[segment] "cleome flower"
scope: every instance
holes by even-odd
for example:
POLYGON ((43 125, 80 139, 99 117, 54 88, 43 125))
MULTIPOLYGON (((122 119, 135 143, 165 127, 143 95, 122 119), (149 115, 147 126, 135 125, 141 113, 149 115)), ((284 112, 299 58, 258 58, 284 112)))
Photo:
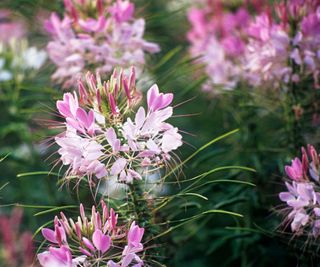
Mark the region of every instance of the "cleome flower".
POLYGON ((288 83, 291 77, 292 69, 288 66, 287 62, 290 57, 290 38, 284 27, 275 23, 271 17, 266 13, 263 13, 256 17, 255 21, 250 24, 248 28, 249 40, 244 61, 245 74, 244 75, 249 84, 253 86, 260 86, 266 83, 271 83, 271 85, 278 88, 281 82, 288 83))
POLYGON ((315 88, 320 89, 320 83, 319 79, 320 73, 320 16, 320 4, 315 5, 316 2, 317 1, 313 1, 315 6, 313 10, 308 10, 308 13, 302 18, 299 31, 297 33, 294 39, 294 43, 295 47, 291 54, 291 57, 304 73, 313 77, 315 88))
POLYGON ((173 93, 166 94, 160 93, 157 85, 153 85, 147 92, 147 109, 138 105, 141 99, 141 95, 135 87, 135 72, 133 67, 129 75, 125 75, 121 69, 119 73, 115 70, 108 82, 102 82, 99 75, 95 76, 89 73, 86 76, 86 84, 80 80, 78 93, 65 93, 62 100, 57 101, 57 108, 64 121, 63 126, 65 131, 55 137, 55 141, 61 147, 58 151, 61 157, 62 164, 68 166, 66 179, 70 176, 75 176, 80 179, 86 175, 92 183, 94 177, 98 179, 105 177, 117 177, 118 182, 131 183, 135 180, 141 180, 143 176, 155 172, 175 158, 173 151, 182 146, 182 136, 178 133, 178 129, 166 121, 173 115, 173 109, 170 105, 173 100, 173 93), (136 113, 132 112, 137 109, 136 113))
POLYGON ((118 216, 111 207, 110 211, 105 203, 101 200, 101 213, 97 211, 95 206, 92 207, 91 217, 86 217, 84 206, 80 204, 80 215, 76 221, 67 218, 64 213, 60 212, 60 218, 56 216, 54 220, 54 229, 42 228, 42 234, 49 245, 47 250, 37 255, 40 264, 44 267, 69 267, 101 265, 111 267, 121 267, 134 266, 138 267, 143 265, 143 260, 137 255, 145 249, 141 242, 144 234, 144 228, 140 228, 134 221, 128 230, 126 225, 118 226, 118 216))
POLYGON ((302 147, 302 159, 296 158, 293 160, 291 165, 285 166, 285 172, 292 182, 286 182, 287 191, 279 194, 280 199, 287 204, 288 207, 284 210, 287 212, 285 223, 291 223, 291 230, 298 235, 304 234, 318 238, 320 234, 320 195, 319 186, 320 164, 320 156, 312 145, 308 145, 307 151, 302 147))
POLYGON ((75 0, 65 0, 65 15, 61 20, 56 13, 52 13, 50 19, 45 22, 45 28, 50 35, 52 40, 48 43, 47 49, 50 58, 57 67, 52 79, 59 83, 63 84, 64 89, 73 85, 89 67, 94 69, 102 74, 110 74, 115 66, 127 68, 134 64, 140 73, 145 62, 144 52, 155 53, 160 50, 158 45, 144 40, 143 38, 145 26, 144 18, 135 19, 134 16, 135 5, 129 1, 119 0, 114 1, 92 0, 81 1, 75 0))
POLYGON ((281 1, 275 5, 275 10, 279 21, 272 18, 269 11, 262 12, 248 27, 249 40, 244 60, 245 66, 245 79, 253 86, 260 86, 266 84, 278 88, 291 82, 295 83, 312 78, 314 82, 315 88, 319 87, 319 42, 320 10, 319 1, 315 0, 306 1, 296 0, 286 2, 281 1))
POLYGON ((203 87, 205 91, 212 91, 212 88, 219 87, 230 90, 236 87, 240 82, 244 82, 253 87, 285 89, 292 83, 312 80, 315 88, 320 88, 319 75, 320 65, 319 61, 320 27, 320 6, 318 0, 312 0, 304 1, 300 0, 284 1, 278 1, 272 10, 260 0, 254 1, 248 7, 249 1, 246 5, 229 8, 227 1, 219 1, 205 0, 198 3, 200 7, 193 7, 187 14, 192 27, 187 36, 191 46, 190 51, 192 56, 199 58, 198 62, 203 64, 209 80, 203 87), (253 9, 253 13, 248 11, 253 9))
POLYGON ((202 88, 209 93, 214 87, 229 90, 234 88, 239 80, 242 68, 241 65, 241 58, 245 50, 245 45, 246 35, 245 30, 251 19, 250 14, 246 7, 242 7, 234 12, 226 11, 222 1, 216 1, 206 0, 197 7, 192 7, 188 13, 188 18, 192 29, 188 32, 187 37, 191 45, 190 52, 193 57, 199 57, 198 62, 205 65, 205 70, 208 77, 208 81, 202 88))

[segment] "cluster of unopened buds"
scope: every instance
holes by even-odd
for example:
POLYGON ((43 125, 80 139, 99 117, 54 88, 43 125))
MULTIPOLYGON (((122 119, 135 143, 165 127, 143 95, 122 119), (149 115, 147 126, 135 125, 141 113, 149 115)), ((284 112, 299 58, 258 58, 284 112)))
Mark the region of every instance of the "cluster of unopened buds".
POLYGON ((65 120, 63 124, 64 132, 55 137, 56 142, 60 147, 59 152, 63 164, 69 166, 66 177, 71 176, 80 178, 87 176, 92 183, 94 176, 99 179, 106 177, 117 177, 119 182, 132 183, 134 179, 141 180, 143 175, 153 173, 170 161, 175 159, 173 151, 182 145, 182 137, 178 132, 177 128, 166 122, 173 114, 173 109, 170 105, 173 99, 173 93, 166 94, 160 93, 157 85, 153 85, 147 92, 147 111, 143 106, 137 107, 141 98, 141 93, 136 89, 135 80, 135 72, 133 67, 128 77, 121 69, 120 73, 115 70, 108 82, 102 82, 99 75, 95 76, 89 72, 86 76, 86 84, 80 80, 78 93, 65 93, 62 100, 57 101, 57 108, 60 114, 65 120), (137 113, 133 113, 137 108, 137 113))
POLYGON ((319 237, 320 233, 320 192, 319 188, 320 182, 319 178, 320 176, 320 156, 316 150, 312 145, 308 145, 307 150, 302 147, 302 159, 296 158, 292 160, 292 164, 285 167, 285 172, 290 180, 286 182, 287 192, 282 192, 278 195, 282 201, 287 203, 287 207, 283 210, 286 214, 285 224, 290 223, 291 225, 291 230, 298 235, 303 235, 312 236, 315 238, 319 237))
POLYGON ((144 228, 140 228, 134 221, 129 228, 125 225, 118 226, 118 216, 111 207, 110 211, 105 203, 101 200, 101 213, 97 211, 95 206, 92 207, 91 217, 87 218, 82 203, 80 206, 80 215, 76 221, 67 218, 64 213, 60 212, 60 219, 56 216, 54 220, 54 229, 42 228, 42 234, 46 240, 50 244, 47 250, 37 255, 38 259, 42 267, 66 267, 89 266, 125 267, 129 266, 138 267, 143 265, 143 260, 137 255, 145 249, 141 242, 144 234, 144 228))
POLYGON ((143 18, 137 19, 134 18, 135 5, 128 0, 114 0, 110 1, 100 0, 65 0, 65 14, 62 20, 54 12, 49 19, 45 23, 45 28, 50 34, 52 38, 47 47, 50 59, 55 63, 57 69, 52 78, 59 83, 62 83, 65 88, 69 87, 86 71, 89 66, 102 74, 110 74, 113 68, 117 66, 128 68, 134 64, 140 73, 145 61, 144 52, 155 53, 160 50, 158 45, 144 40, 143 38, 145 26, 145 22, 143 18))

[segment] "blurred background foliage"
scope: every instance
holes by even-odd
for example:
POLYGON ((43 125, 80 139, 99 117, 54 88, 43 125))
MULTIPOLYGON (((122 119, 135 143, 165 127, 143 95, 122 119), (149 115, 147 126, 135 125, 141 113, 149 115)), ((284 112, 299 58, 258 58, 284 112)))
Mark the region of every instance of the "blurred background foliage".
MULTIPOLYGON (((188 1, 168 0, 147 1, 135 0, 138 11, 137 16, 145 16, 147 29, 146 38, 160 44, 161 52, 150 57, 145 68, 150 72, 150 78, 156 82, 162 90, 175 92, 176 115, 173 123, 185 132, 185 147, 179 152, 182 160, 211 139, 239 127, 239 132, 207 148, 186 164, 183 169, 183 174, 187 179, 220 166, 245 166, 255 168, 255 173, 236 170, 220 172, 204 178, 210 181, 214 179, 235 179, 254 183, 256 187, 227 183, 208 183, 197 192, 207 199, 189 196, 178 205, 166 207, 166 212, 172 212, 172 217, 179 218, 189 217, 211 209, 224 209, 244 214, 244 219, 215 214, 206 215, 202 220, 194 220, 176 229, 163 242, 167 250, 166 265, 195 267, 208 266, 291 266, 298 262, 300 266, 306 266, 318 260, 300 245, 285 239, 273 232, 280 225, 280 219, 271 209, 280 203, 277 196, 282 188, 283 167, 296 153, 296 148, 305 143, 306 136, 316 146, 318 142, 318 133, 299 126, 301 131, 298 137, 291 135, 292 114, 285 105, 286 100, 265 92, 249 92, 245 86, 240 86, 233 91, 223 92, 214 99, 201 92, 201 85, 206 77, 201 74, 201 67, 194 65, 188 53, 188 44, 185 37, 189 27, 186 17, 188 1), (312 138, 303 134, 312 132, 312 138)), ((1 212, 9 212, 11 208, 5 205, 16 203, 33 206, 63 206, 76 204, 78 198, 85 203, 90 199, 84 192, 79 194, 63 188, 57 191, 57 176, 45 174, 51 169, 51 159, 45 160, 54 151, 43 140, 52 136, 52 130, 47 130, 47 121, 52 114, 55 100, 63 95, 51 82, 52 65, 48 62, 37 76, 20 84, 0 84, 9 92, 11 87, 18 88, 20 94, 17 99, 9 99, 0 94, 0 158, 6 157, 0 164, 0 186, 10 183, 0 190, 1 212), (20 175, 20 173, 38 172, 34 174, 20 175)), ((27 19, 30 31, 29 42, 43 49, 46 44, 46 38, 38 18, 40 12, 44 18, 53 10, 62 13, 63 1, 35 0, 1 0, 0 8, 9 8, 27 19)), ((23 228, 34 230, 52 218, 51 213, 41 216, 34 216, 38 208, 26 207, 23 228)), ((150 83, 142 81, 141 86, 146 89, 150 83)), ((319 91, 315 97, 319 97, 319 91)))

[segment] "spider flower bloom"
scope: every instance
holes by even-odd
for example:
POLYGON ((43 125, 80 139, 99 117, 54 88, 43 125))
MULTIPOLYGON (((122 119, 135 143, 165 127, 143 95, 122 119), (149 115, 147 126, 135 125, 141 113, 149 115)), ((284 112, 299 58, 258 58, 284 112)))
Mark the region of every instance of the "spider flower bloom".
POLYGON ((62 100, 57 101, 57 108, 64 121, 65 131, 54 139, 60 147, 59 152, 63 165, 69 165, 66 178, 70 175, 80 177, 87 176, 91 182, 93 177, 100 179, 104 177, 116 176, 120 182, 131 183, 135 180, 141 180, 144 174, 152 173, 168 163, 174 155, 173 151, 182 145, 181 137, 177 128, 166 122, 173 114, 173 109, 170 105, 173 100, 173 94, 160 93, 157 85, 153 85, 147 92, 147 109, 138 106, 141 96, 135 86, 135 73, 133 68, 128 76, 122 72, 115 71, 107 82, 102 82, 99 75, 95 76, 89 73, 86 76, 86 83, 79 81, 79 93, 65 93, 62 100))
POLYGON ((284 209, 287 213, 285 223, 290 223, 291 229, 295 234, 300 235, 304 234, 316 238, 318 238, 320 234, 320 194, 319 190, 320 160, 320 156, 312 145, 308 145, 307 151, 302 147, 302 159, 296 158, 292 161, 292 165, 284 168, 290 180, 286 183, 287 191, 279 193, 280 199, 287 204, 288 207, 284 209))
POLYGON ((319 1, 315 0, 306 1, 294 0, 287 3, 279 3, 274 7, 279 19, 279 23, 275 23, 270 14, 263 13, 257 17, 255 21, 250 24, 248 28, 249 40, 245 55, 245 78, 251 85, 256 86, 268 85, 278 88, 291 82, 296 82, 313 78, 315 87, 319 88, 319 71, 320 65, 319 60, 320 30, 320 8, 319 1))
POLYGON ((109 74, 116 65, 127 69, 134 64, 140 74, 145 61, 145 53, 155 53, 160 50, 158 45, 147 41, 143 39, 145 27, 145 22, 143 18, 137 19, 134 18, 134 4, 129 1, 120 0, 112 1, 93 0, 79 1, 65 0, 65 14, 63 18, 59 18, 57 14, 52 13, 50 19, 45 22, 45 27, 52 39, 47 46, 48 53, 50 58, 57 67, 55 73, 51 76, 57 83, 62 83, 64 88, 71 87, 88 68, 94 68, 102 74, 109 74))
POLYGON ((275 24, 267 13, 263 13, 257 17, 255 21, 248 26, 249 42, 245 56, 245 79, 253 86, 260 86, 264 84, 271 85, 278 88, 280 84, 289 82, 291 76, 292 70, 288 65, 288 60, 290 57, 290 38, 285 28, 279 25, 275 24))
POLYGON ((16 39, 20 39, 24 37, 25 37, 26 33, 25 23, 24 21, 13 18, 13 15, 11 11, 4 9, 0 9, 0 42, 5 43, 9 43, 11 40, 16 39))
POLYGON ((103 263, 109 266, 118 266, 123 267, 135 264, 134 266, 143 266, 143 260, 137 255, 145 249, 141 242, 144 234, 144 228, 140 228, 134 221, 128 230, 126 225, 118 226, 118 216, 113 209, 108 209, 105 203, 101 200, 101 206, 102 212, 97 211, 95 206, 92 207, 91 216, 87 218, 83 205, 80 205, 80 214, 76 221, 67 218, 64 213, 60 212, 60 218, 56 216, 54 220, 54 225, 53 229, 45 228, 42 229, 42 234, 49 245, 48 249, 38 255, 38 259, 42 267, 63 266, 67 267, 80 266, 92 266, 92 264, 103 263))
POLYGON ((291 53, 291 57, 294 61, 301 69, 305 76, 312 76, 314 81, 315 88, 320 88, 320 82, 319 78, 320 74, 320 18, 320 6, 319 1, 317 7, 308 13, 302 18, 299 29, 293 41, 295 47, 291 53))
POLYGON ((209 80, 204 86, 204 91, 211 91, 215 87, 221 87, 224 89, 233 89, 239 80, 241 72, 241 58, 245 49, 245 29, 248 25, 250 20, 250 15, 247 9, 243 6, 234 12, 224 10, 223 4, 219 1, 215 1, 206 0, 204 4, 199 8, 193 8, 188 12, 188 17, 192 27, 187 36, 191 46, 190 51, 192 56, 199 57, 199 62, 204 64, 209 80))

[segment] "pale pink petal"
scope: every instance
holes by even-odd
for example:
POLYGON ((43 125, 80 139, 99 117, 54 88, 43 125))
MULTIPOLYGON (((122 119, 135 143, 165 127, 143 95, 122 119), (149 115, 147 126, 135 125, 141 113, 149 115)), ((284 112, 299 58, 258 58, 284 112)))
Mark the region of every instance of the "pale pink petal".
POLYGON ((95 230, 92 237, 93 243, 97 249, 103 253, 104 253, 109 249, 111 244, 111 240, 110 236, 106 235, 103 234, 101 230, 95 230))
POLYGON ((50 242, 54 243, 58 243, 56 239, 55 231, 52 230, 47 228, 43 228, 41 231, 43 236, 44 236, 44 238, 50 242))

